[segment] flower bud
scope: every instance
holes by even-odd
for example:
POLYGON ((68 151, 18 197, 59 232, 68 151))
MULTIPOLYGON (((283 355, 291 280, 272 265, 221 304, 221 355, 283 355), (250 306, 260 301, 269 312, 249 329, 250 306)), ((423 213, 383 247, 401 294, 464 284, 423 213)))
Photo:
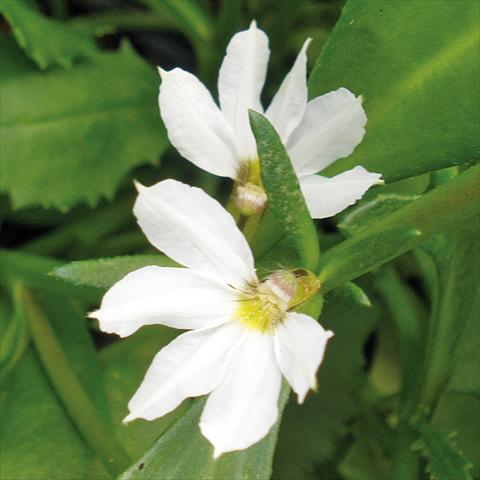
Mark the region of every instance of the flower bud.
POLYGON ((263 212, 265 208, 267 200, 267 196, 262 187, 249 182, 243 184, 237 185, 235 192, 234 200, 236 206, 243 215, 248 216, 263 212))

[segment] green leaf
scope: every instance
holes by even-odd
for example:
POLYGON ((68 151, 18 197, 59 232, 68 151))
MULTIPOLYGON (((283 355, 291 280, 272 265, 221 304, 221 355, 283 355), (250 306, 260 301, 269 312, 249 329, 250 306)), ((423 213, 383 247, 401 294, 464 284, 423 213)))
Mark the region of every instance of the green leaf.
POLYGON ((455 446, 452 440, 452 437, 443 432, 438 431, 429 425, 424 425, 420 427, 421 439, 415 444, 413 448, 421 451, 428 461, 426 470, 430 475, 430 480, 471 480, 472 478, 469 472, 472 465, 455 446))
MULTIPOLYGON (((92 451, 88 448, 68 414, 66 409, 45 371, 43 362, 39 358, 37 350, 30 346, 7 377, 2 380, 2 427, 0 465, 2 477, 21 480, 28 478, 46 478, 54 480, 76 480, 80 478, 89 478, 88 473, 93 457, 92 451)), ((108 425, 109 419, 95 352, 86 328, 83 312, 79 312, 76 305, 68 299, 57 295, 37 293, 34 300, 47 315, 56 336, 63 346, 68 361, 92 403, 108 425)), ((24 289, 17 286, 15 292, 17 306, 20 310, 14 315, 24 315, 28 321, 28 306, 22 293, 24 289)), ((109 477, 104 469, 100 468, 95 478, 102 479, 109 477)))
POLYGON ((380 220, 394 213, 401 208, 408 205, 420 197, 412 195, 386 194, 380 194, 374 199, 357 205, 350 209, 337 226, 344 233, 348 236, 355 236, 364 231, 368 231, 372 226, 380 220))
POLYGON ((357 306, 371 308, 372 304, 370 300, 364 290, 353 282, 347 282, 337 288, 337 292, 341 298, 345 299, 348 302, 350 302, 357 306))
MULTIPOLYGON (((128 465, 129 459, 125 452, 112 433, 109 421, 93 401, 86 388, 99 380, 95 378, 80 378, 72 365, 79 365, 69 362, 73 352, 68 353, 60 341, 40 305, 29 291, 22 286, 21 298, 25 308, 34 345, 46 373, 56 393, 60 399, 71 420, 77 428, 85 441, 110 473, 118 474, 128 465)), ((93 352, 89 352, 91 357, 93 352)))
POLYGON ((296 247, 305 268, 314 270, 318 262, 319 254, 319 246, 315 226, 311 218, 301 192, 298 180, 287 153, 277 133, 266 117, 256 112, 249 110, 251 127, 257 142, 257 146, 261 168, 261 174, 264 186, 268 196, 269 205, 275 217, 287 236, 296 247))
POLYGON ((370 171, 382 173, 386 181, 394 181, 426 172, 471 161, 478 156, 478 78, 479 60, 477 44, 479 36, 478 21, 480 3, 475 0, 440 0, 433 2, 418 0, 395 2, 388 0, 348 0, 341 17, 316 63, 309 80, 310 94, 314 97, 344 86, 356 94, 364 96, 364 106, 368 119, 365 138, 349 158, 340 161, 325 171, 331 175, 361 164, 370 171))
POLYGON ((3 63, 1 83, 0 142, 0 190, 9 193, 14 209, 35 204, 65 210, 82 201, 94 206, 102 197, 111 198, 127 172, 140 163, 153 162, 168 145, 158 112, 157 101, 158 76, 125 44, 117 53, 100 53, 88 62, 79 63, 67 70, 57 68, 42 72, 37 71, 12 42, 3 41, 0 48, 3 63))
POLYGON ((364 346, 367 339, 377 324, 382 311, 375 305, 371 308, 358 308, 337 289, 326 297, 324 308, 319 320, 323 327, 334 331, 334 336, 329 342, 324 361, 318 371, 318 390, 309 394, 302 405, 297 404, 296 398, 292 398, 286 408, 282 422, 274 463, 274 478, 278 480, 309 480, 315 478, 331 478, 315 475, 316 466, 329 460, 335 456, 341 439, 348 434, 348 421, 359 413, 360 406, 358 394, 366 379, 364 372, 365 368, 364 346))
MULTIPOLYGON (((222 455, 219 459, 213 460, 213 448, 207 440, 201 435, 198 424, 206 399, 199 399, 192 402, 192 406, 187 413, 156 441, 154 445, 131 467, 124 474, 120 476, 119 480, 141 479, 148 480, 155 480, 159 478, 169 480, 197 478, 215 480, 233 479, 231 480, 262 479, 270 478, 271 466, 280 420, 276 424, 267 436, 257 444, 245 450, 222 455)), ((284 383, 279 402, 279 419, 287 400, 289 389, 284 383)))
POLYGON ((343 242, 324 253, 320 261, 320 271, 319 276, 324 292, 338 286, 347 281, 354 279, 402 254, 412 248, 421 236, 422 232, 416 229, 401 227, 387 229, 375 234, 358 237, 343 242))
POLYGON ((353 428, 354 438, 354 442, 341 462, 338 468, 342 476, 342 480, 375 480, 391 478, 389 464, 384 452, 369 434, 370 433, 366 428, 361 428, 359 424, 354 424, 353 428))
MULTIPOLYGON (((0 419, 2 426, 2 434, 0 438, 0 469, 3 477, 10 480, 41 479, 62 480, 76 480, 87 477, 88 466, 93 456, 68 417, 62 405, 52 389, 48 379, 42 369, 39 359, 33 350, 29 349, 23 357, 14 371, 2 384, 2 413, 0 419)), ((104 472, 100 478, 107 478, 104 472)))
POLYGON ((92 38, 76 31, 59 22, 48 18, 42 15, 24 1, 12 0, 1 0, 0 5, 0 12, 5 16, 11 27, 18 43, 35 63, 42 69, 55 65, 70 67, 75 60, 95 55, 98 51, 92 38))
POLYGON ((157 352, 166 345, 178 335, 180 331, 158 325, 144 327, 130 337, 120 340, 108 345, 99 352, 99 362, 101 366, 103 382, 109 405, 109 409, 114 432, 133 460, 139 459, 157 438, 188 410, 189 402, 185 402, 178 408, 167 415, 153 421, 148 421, 140 419, 125 425, 122 421, 128 413, 128 403, 140 385, 148 368, 157 352))
POLYGON ((472 291, 472 300, 463 298, 465 301, 473 303, 470 314, 462 334, 459 340, 455 354, 451 376, 448 387, 451 390, 458 392, 469 394, 473 394, 480 398, 480 370, 477 365, 480 365, 480 324, 479 320, 480 316, 480 291, 476 293, 472 291))
POLYGON ((6 325, 2 327, 0 339, 0 379, 3 379, 15 366, 20 360, 25 352, 28 348, 30 338, 24 308, 17 290, 14 291, 13 306, 14 313, 11 316, 10 321, 6 320, 6 325))
MULTIPOLYGON (((457 362, 456 353, 460 346, 460 339, 471 316, 475 316, 478 325, 477 306, 480 290, 480 280, 479 276, 480 256, 478 241, 478 233, 480 229, 480 217, 474 217, 443 238, 435 239, 423 248, 430 257, 430 273, 432 288, 432 307, 426 356, 426 370, 423 377, 423 400, 430 408, 434 407, 444 389, 446 388, 454 367, 462 369, 457 362)), ((462 373, 471 373, 473 377, 461 379, 457 377, 457 382, 464 380, 466 384, 478 381, 478 370, 473 369, 469 372, 468 368, 462 373)), ((466 340, 470 345, 467 349, 475 350, 478 345, 478 338, 473 337, 466 340)), ((469 334, 475 334, 475 327, 469 330, 469 334)), ((475 359, 468 358, 467 365, 475 359)))
POLYGON ((420 321, 416 304, 415 298, 409 288, 402 280, 393 267, 385 267, 376 280, 376 288, 389 312, 395 326, 396 335, 398 339, 402 369, 402 384, 397 411, 399 422, 408 423, 418 404, 420 390, 424 380, 419 367, 423 360, 423 346, 421 342, 421 336, 420 321))
POLYGON ((18 281, 27 286, 43 292, 47 292, 62 298, 68 298, 80 301, 82 305, 87 306, 93 303, 97 303, 99 299, 98 292, 92 288, 76 288, 48 275, 50 271, 61 266, 61 262, 57 260, 42 256, 13 250, 0 249, 0 265, 2 273, 0 277, 0 284, 18 281))
POLYGON ((440 431, 456 433, 455 444, 473 464, 472 476, 476 479, 480 477, 480 460, 478 439, 480 438, 480 397, 474 397, 470 395, 460 394, 453 392, 446 392, 441 399, 432 421, 432 427, 440 431))
POLYGON ((52 270, 50 274, 58 278, 75 285, 91 286, 104 289, 110 287, 130 272, 149 265, 156 265, 166 267, 175 267, 180 266, 172 260, 165 256, 159 254, 157 255, 144 255, 124 256, 91 260, 77 261, 58 267, 52 270))
POLYGON ((480 164, 470 168, 459 176, 436 188, 415 201, 373 224, 368 230, 335 246, 324 253, 320 259, 319 270, 324 292, 345 282, 353 279, 418 245, 424 240, 450 228, 457 226, 479 213, 480 207, 478 183, 480 182, 480 164))

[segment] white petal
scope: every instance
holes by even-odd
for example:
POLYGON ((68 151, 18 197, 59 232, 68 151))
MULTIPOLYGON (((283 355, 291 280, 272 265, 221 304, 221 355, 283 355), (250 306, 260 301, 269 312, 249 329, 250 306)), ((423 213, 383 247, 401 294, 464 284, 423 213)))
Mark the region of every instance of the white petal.
POLYGON ((213 445, 215 458, 226 452, 245 449, 262 439, 270 430, 278 416, 278 400, 281 383, 281 375, 275 359, 273 348, 273 340, 270 334, 263 334, 247 330, 247 334, 231 360, 230 366, 222 382, 213 390, 208 399, 201 418, 200 425, 202 433, 213 445))
POLYGON ((161 71, 162 82, 160 87, 159 102, 161 116, 165 124, 170 142, 176 147, 180 154, 200 168, 216 175, 229 177, 235 180, 239 164, 236 154, 236 150, 233 132, 205 86, 193 75, 179 68, 175 69, 169 72, 161 71))
POLYGON ((279 134, 285 144, 292 132, 299 124, 304 114, 307 104, 308 97, 307 78, 307 58, 306 51, 312 39, 307 39, 298 55, 292 68, 283 81, 266 112, 266 116, 271 122, 279 134))
POLYGON ((302 404, 309 389, 316 389, 316 372, 323 359, 327 342, 334 334, 330 331, 325 331, 317 321, 307 315, 296 313, 288 313, 283 323, 277 327, 274 340, 276 357, 282 373, 298 396, 298 402, 302 404))
POLYGON ((226 54, 222 63, 219 74, 218 85, 219 97, 221 109, 234 131, 237 144, 237 150, 239 157, 243 160, 256 158, 256 143, 250 128, 248 117, 248 108, 259 112, 263 111, 260 100, 260 96, 265 80, 268 61, 269 57, 268 38, 262 30, 258 29, 254 20, 248 30, 235 34, 229 43, 226 54))
POLYGON ((312 175, 304 177, 300 177, 300 185, 312 218, 325 218, 333 216, 347 208, 361 198, 372 185, 384 183, 381 179, 381 174, 369 172, 361 166, 357 166, 352 169, 330 178, 323 177, 318 175, 312 175))
POLYGON ((157 354, 151 364, 141 385, 128 404, 130 414, 125 418, 124 423, 140 417, 149 420, 160 417, 173 410, 187 397, 194 397, 207 394, 221 382, 229 365, 231 353, 235 350, 235 344, 240 341, 243 330, 236 322, 230 322, 219 327, 188 332, 179 336, 157 354))
POLYGON ((200 189, 170 179, 160 182, 149 188, 137 184, 139 195, 134 207, 134 213, 142 230, 153 245, 177 262, 238 288, 243 288, 246 282, 256 282, 253 257, 249 245, 230 214, 214 199, 200 189))
POLYGON ((161 324, 180 329, 194 329, 215 326, 230 320, 236 307, 237 292, 229 287, 188 269, 152 266, 148 266, 130 273, 110 288, 103 298, 100 309, 89 316, 99 319, 101 330, 110 333, 115 333, 123 337, 128 336, 144 325, 161 324))
POLYGON ((350 155, 363 138, 367 119, 361 103, 361 98, 355 96, 344 87, 338 90, 316 98, 308 103, 302 123, 294 130, 287 143, 287 148, 297 174, 302 175, 317 173, 338 159, 350 155))

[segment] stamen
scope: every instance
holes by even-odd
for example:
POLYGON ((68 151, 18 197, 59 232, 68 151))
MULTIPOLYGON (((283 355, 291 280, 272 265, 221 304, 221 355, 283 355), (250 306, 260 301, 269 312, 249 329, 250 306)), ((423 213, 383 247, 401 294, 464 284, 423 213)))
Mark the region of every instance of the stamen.
POLYGON ((321 287, 318 279, 314 274, 305 270, 281 270, 273 273, 262 282, 256 285, 251 286, 241 293, 237 310, 235 315, 236 319, 248 327, 264 333, 271 333, 283 319, 286 312, 311 297, 321 287))

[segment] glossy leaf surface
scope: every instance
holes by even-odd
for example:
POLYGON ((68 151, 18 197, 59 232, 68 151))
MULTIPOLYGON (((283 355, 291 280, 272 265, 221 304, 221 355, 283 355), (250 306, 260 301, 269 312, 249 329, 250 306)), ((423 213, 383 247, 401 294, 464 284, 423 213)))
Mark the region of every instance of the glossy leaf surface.
POLYGON ((382 173, 386 181, 393 181, 453 165, 475 161, 478 157, 478 88, 480 61, 478 54, 478 21, 480 4, 475 0, 414 0, 410 1, 368 0, 354 0, 347 3, 342 15, 317 62, 309 80, 310 94, 312 98, 344 86, 364 98, 364 106, 368 119, 365 138, 349 158, 338 162, 326 171, 331 175, 348 169, 355 165, 362 165, 370 171, 382 173))

